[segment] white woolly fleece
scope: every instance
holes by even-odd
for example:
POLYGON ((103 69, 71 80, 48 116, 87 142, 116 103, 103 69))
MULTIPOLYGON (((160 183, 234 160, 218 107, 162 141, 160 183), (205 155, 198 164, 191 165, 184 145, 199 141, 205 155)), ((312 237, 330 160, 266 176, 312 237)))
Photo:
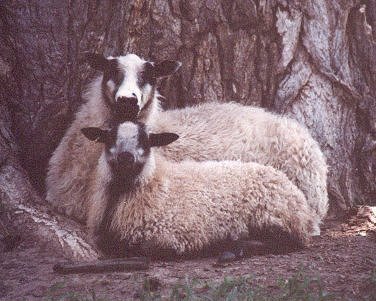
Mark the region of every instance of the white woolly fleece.
MULTIPOLYGON (((307 129, 292 119, 275 115, 258 108, 232 103, 206 103, 193 107, 175 110, 161 111, 156 91, 152 104, 139 115, 140 121, 146 123, 157 132, 176 132, 180 137, 176 142, 159 150, 167 159, 178 161, 189 159, 198 161, 215 160, 240 160, 244 162, 254 161, 264 165, 269 165, 285 173, 290 180, 304 193, 310 207, 322 218, 326 215, 328 207, 327 182, 327 167, 325 159, 317 142, 313 140, 307 129)), ((87 218, 88 202, 91 198, 88 184, 93 176, 95 167, 104 146, 87 140, 80 132, 81 128, 92 126, 105 127, 111 115, 101 96, 101 76, 90 85, 85 97, 87 101, 78 112, 74 121, 50 159, 47 177, 47 201, 60 211, 84 223, 87 218)))
MULTIPOLYGON (((272 237, 275 230, 279 229, 288 235, 293 243, 303 246, 309 241, 311 236, 319 230, 320 219, 308 204, 302 192, 282 173, 273 168, 255 163, 245 163, 233 161, 209 162, 195 162, 191 161, 175 162, 166 161, 162 156, 156 156, 154 168, 148 168, 148 175, 143 174, 143 181, 131 192, 121 196, 112 218, 110 229, 112 234, 117 233, 121 239, 134 246, 149 242, 153 243, 152 254, 158 254, 158 249, 169 249, 175 251, 177 255, 200 251, 213 244, 223 242, 230 238, 234 240, 254 238, 259 233, 269 229, 272 237)), ((93 179, 88 224, 91 233, 94 237, 103 218, 110 196, 106 195, 106 183, 108 176, 102 171, 107 170, 105 161, 101 160, 97 167, 97 174, 93 179)), ((280 239, 278 230, 274 235, 276 240, 280 239)), ((154 161, 154 156, 152 151, 149 158, 154 161)), ((281 240, 281 244, 287 243, 281 240)))

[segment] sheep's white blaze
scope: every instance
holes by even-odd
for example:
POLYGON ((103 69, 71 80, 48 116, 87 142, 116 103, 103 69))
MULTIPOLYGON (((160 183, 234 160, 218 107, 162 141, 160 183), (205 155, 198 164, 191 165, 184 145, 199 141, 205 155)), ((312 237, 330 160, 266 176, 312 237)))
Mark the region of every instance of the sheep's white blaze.
MULTIPOLYGON (((144 164, 143 168, 141 172, 138 176, 138 180, 141 181, 149 179, 155 168, 155 164, 154 157, 149 154, 141 147, 139 145, 140 134, 139 129, 139 125, 135 124, 131 122, 126 122, 121 124, 120 124, 117 130, 117 135, 115 144, 109 150, 110 154, 107 154, 106 160, 109 160, 111 156, 115 157, 122 152, 128 152, 132 154, 135 158, 136 162, 144 164)), ((103 164, 103 157, 102 159, 101 164, 103 164)), ((149 151, 152 152, 152 150, 149 151)))
POLYGON ((145 162, 145 158, 143 156, 145 152, 143 148, 139 146, 139 130, 137 125, 131 122, 127 123, 120 124, 118 128, 116 141, 115 145, 111 147, 109 151, 110 151, 111 155, 115 156, 120 153, 124 152, 128 152, 132 154, 135 158, 136 162, 145 162))
POLYGON ((110 148, 111 153, 118 152, 116 153, 125 152, 129 152, 135 155, 137 154, 138 138, 138 128, 135 124, 129 123, 124 123, 119 125, 117 134, 116 143, 111 149, 110 148))
POLYGON ((137 103, 141 109, 143 105, 143 92, 139 86, 138 77, 141 72, 146 61, 133 54, 129 54, 125 56, 121 56, 117 58, 119 66, 124 74, 124 78, 117 91, 115 95, 116 101, 120 97, 125 97, 129 98, 136 97, 137 99, 137 103))

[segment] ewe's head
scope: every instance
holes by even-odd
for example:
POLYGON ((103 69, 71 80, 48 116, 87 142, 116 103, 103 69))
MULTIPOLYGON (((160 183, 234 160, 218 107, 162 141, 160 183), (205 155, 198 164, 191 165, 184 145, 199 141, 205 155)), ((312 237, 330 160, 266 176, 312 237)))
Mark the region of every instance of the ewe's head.
POLYGON ((81 129, 82 133, 90 140, 105 144, 105 148, 104 152, 105 158, 111 170, 113 178, 120 180, 127 180, 133 182, 142 171, 149 158, 151 147, 162 146, 172 143, 180 137, 176 134, 172 133, 163 133, 157 134, 149 133, 143 123, 125 122, 109 130, 91 127, 81 129))
POLYGON ((106 58, 102 55, 96 54, 87 54, 87 59, 91 67, 95 69, 103 72, 102 90, 102 94, 106 102, 121 121, 136 119, 141 110, 142 110, 150 105, 155 93, 156 78, 170 75, 177 71, 181 66, 181 62, 167 60, 157 63, 146 61, 134 54, 130 54, 123 56, 106 58))

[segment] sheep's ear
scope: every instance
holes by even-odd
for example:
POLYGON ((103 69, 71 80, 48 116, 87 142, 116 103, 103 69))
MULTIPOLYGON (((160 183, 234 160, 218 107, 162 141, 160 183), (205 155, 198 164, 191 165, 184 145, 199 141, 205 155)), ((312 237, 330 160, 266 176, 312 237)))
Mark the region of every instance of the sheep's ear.
POLYGON ((182 63, 178 61, 168 60, 166 60, 159 63, 155 63, 154 68, 154 70, 156 77, 161 77, 170 75, 174 73, 181 67, 182 63))
POLYGON ((176 141, 179 137, 180 136, 174 133, 161 133, 159 134, 149 134, 149 143, 150 147, 159 146, 164 146, 176 141))
POLYGON ((104 71, 108 65, 109 61, 101 54, 91 53, 86 53, 85 56, 86 60, 93 69, 100 71, 104 71))
POLYGON ((82 128, 81 131, 85 137, 92 141, 104 143, 107 141, 108 130, 103 130, 97 127, 89 127, 85 128, 82 128))

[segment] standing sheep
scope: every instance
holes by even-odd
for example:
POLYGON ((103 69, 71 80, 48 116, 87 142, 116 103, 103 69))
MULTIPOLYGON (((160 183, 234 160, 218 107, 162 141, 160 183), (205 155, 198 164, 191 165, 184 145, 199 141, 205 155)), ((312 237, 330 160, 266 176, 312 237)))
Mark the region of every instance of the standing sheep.
POLYGON ((88 226, 99 248, 107 255, 121 255, 126 252, 143 251, 153 257, 163 254, 190 256, 200 254, 214 245, 218 246, 227 241, 235 241, 241 239, 257 238, 268 242, 274 252, 294 250, 303 247, 309 241, 310 236, 318 232, 320 219, 308 204, 302 192, 281 172, 269 166, 264 166, 257 163, 244 163, 237 161, 218 161, 197 162, 193 161, 171 162, 154 152, 153 147, 166 145, 176 140, 178 135, 171 133, 151 134, 142 123, 125 122, 109 130, 92 127, 82 129, 83 134, 90 140, 101 143, 101 156, 96 163, 95 174, 90 183, 88 226))
POLYGON ((327 214, 328 200, 326 185, 327 177, 327 165, 317 142, 313 140, 307 129, 291 119, 266 112, 262 109, 233 103, 205 103, 195 107, 173 110, 162 111, 159 106, 158 93, 155 87, 156 78, 174 73, 180 66, 180 62, 164 61, 158 64, 145 61, 133 54, 108 59, 98 55, 89 55, 88 59, 91 66, 103 72, 103 76, 99 77, 91 84, 85 97, 87 101, 78 112, 74 121, 51 158, 47 178, 47 199, 55 208, 85 223, 88 207, 87 198, 88 181, 92 176, 95 164, 101 153, 101 148, 81 139, 80 129, 87 126, 107 127, 110 119, 124 120, 137 115, 137 120, 144 122, 157 132, 172 130, 182 137, 177 142, 159 150, 169 160, 180 161, 188 158, 196 161, 215 160, 240 160, 244 162, 257 162, 264 165, 269 165, 285 173, 288 177, 305 195, 310 206, 323 218, 327 214))

